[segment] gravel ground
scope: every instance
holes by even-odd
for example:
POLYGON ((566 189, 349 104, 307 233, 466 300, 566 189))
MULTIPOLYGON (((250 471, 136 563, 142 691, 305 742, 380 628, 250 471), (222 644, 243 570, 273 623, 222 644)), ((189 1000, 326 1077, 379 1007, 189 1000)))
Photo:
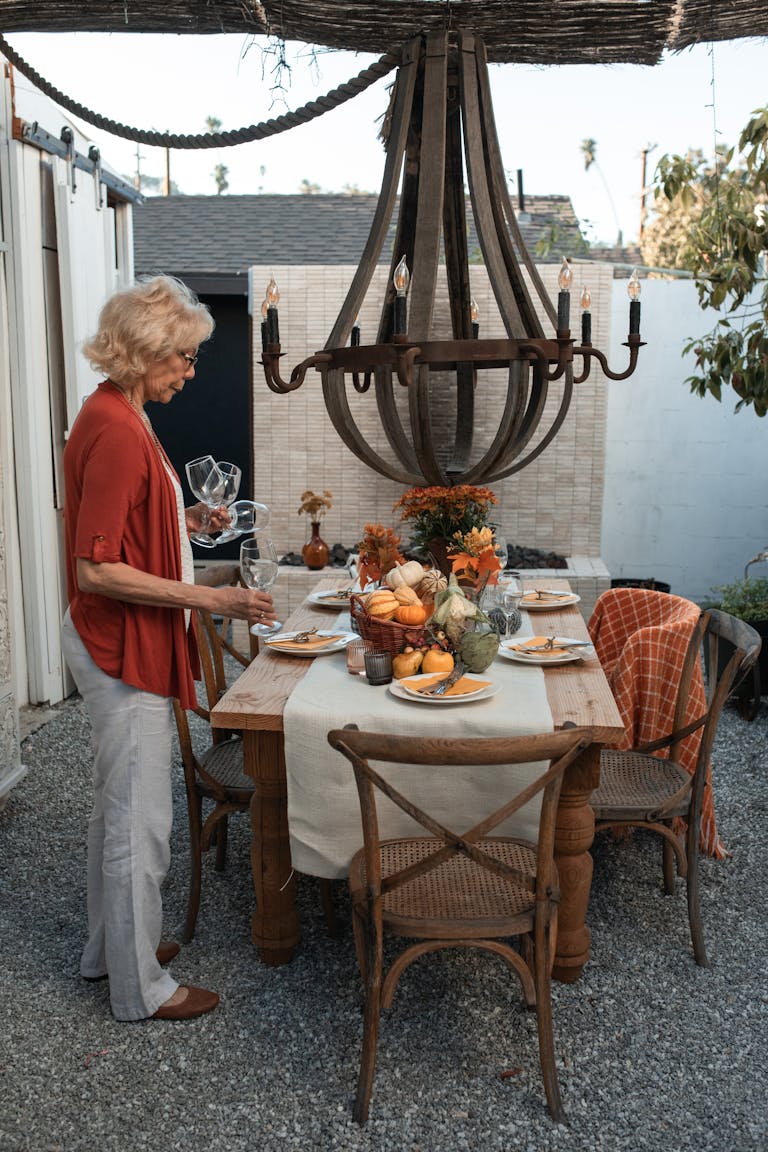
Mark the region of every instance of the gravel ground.
MULTIPOLYGON (((251 944, 247 820, 232 820, 229 871, 217 875, 207 859, 197 935, 173 964, 174 976, 221 992, 222 1007, 198 1021, 117 1023, 110 1016, 106 984, 86 984, 77 973, 84 932, 84 840, 89 801, 89 731, 77 698, 53 709, 53 718, 23 742, 23 759, 30 769, 0 816, 0 1152, 131 1152, 203 1149, 222 1152, 324 1149, 450 1152, 466 1149, 503 1150, 762 1152, 768 1147, 766 1051, 768 1032, 765 895, 768 879, 765 771, 768 761, 768 706, 749 724, 729 708, 722 720, 715 754, 719 830, 734 855, 725 862, 703 861, 703 912, 711 969, 699 969, 692 959, 683 889, 666 899, 660 887, 660 848, 642 834, 623 844, 604 839, 597 845, 591 906, 592 959, 576 986, 554 985, 555 1043, 568 1126, 553 1124, 546 1111, 538 1065, 535 1018, 523 1009, 516 984, 496 958, 459 952, 428 957, 409 970, 382 1025, 371 1117, 363 1130, 350 1117, 361 1042, 361 998, 343 889, 338 893, 343 932, 335 941, 326 936, 315 881, 300 884, 302 943, 293 964, 276 970, 261 966, 251 944)), ((165 892, 166 936, 182 924, 186 898, 187 838, 183 780, 179 761, 174 768, 176 811, 172 865, 165 892)))

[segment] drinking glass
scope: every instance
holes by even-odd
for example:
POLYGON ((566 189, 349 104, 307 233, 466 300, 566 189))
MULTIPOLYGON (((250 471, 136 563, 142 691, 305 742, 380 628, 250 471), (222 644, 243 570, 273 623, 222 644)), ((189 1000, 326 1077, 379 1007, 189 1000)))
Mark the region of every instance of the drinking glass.
POLYGON ((201 530, 192 534, 189 539, 200 546, 212 548, 216 546, 216 542, 206 530, 211 520, 207 508, 216 508, 220 506, 225 489, 225 478, 211 455, 196 458, 185 465, 188 482, 193 495, 206 506, 201 517, 201 530))
POLYGON ((270 510, 266 505, 248 500, 239 500, 230 505, 228 509, 231 517, 231 521, 226 531, 219 536, 219 542, 232 539, 244 534, 261 531, 269 525, 270 519, 270 510))
MULTIPOLYGON (((241 469, 236 465, 227 461, 217 461, 217 467, 224 477, 224 490, 221 503, 228 507, 234 503, 238 493, 241 480, 241 469)), ((222 531, 216 540, 217 544, 236 538, 238 533, 231 531, 231 524, 222 531)))
POLYGON ((507 631, 510 636, 518 631, 521 625, 520 604, 523 594, 523 588, 518 578, 511 576, 500 582, 502 601, 501 605, 507 617, 507 631))
POLYGON ((508 546, 506 538, 502 535, 494 532, 494 553, 499 559, 501 563, 501 573, 505 570, 508 564, 508 546))
MULTIPOLYGON (((244 541, 241 546, 240 557, 240 568, 243 581, 248 588, 263 590, 270 588, 276 580, 278 573, 278 556, 273 541, 259 532, 254 538, 244 541)), ((259 623, 251 626, 250 630, 253 635, 268 635, 279 630, 282 626, 278 621, 271 623, 259 623)))

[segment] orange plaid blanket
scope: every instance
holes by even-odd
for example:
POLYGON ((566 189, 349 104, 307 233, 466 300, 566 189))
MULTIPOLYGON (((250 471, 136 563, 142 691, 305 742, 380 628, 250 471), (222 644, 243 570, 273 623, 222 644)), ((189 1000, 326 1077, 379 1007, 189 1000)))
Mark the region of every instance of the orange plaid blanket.
MULTIPOLYGON (((619 749, 637 748, 672 733, 676 694, 687 648, 701 611, 698 605, 679 597, 639 588, 616 588, 602 594, 587 625, 599 659, 607 677, 626 729, 626 738, 613 746, 619 749)), ((712 793, 710 764, 704 793, 700 844, 702 851, 720 860, 728 855, 717 833, 712 793)), ((694 721, 707 706, 700 660, 694 672, 684 725, 694 721)), ((702 733, 698 730, 681 743, 680 763, 691 775, 694 771, 702 733)), ((669 750, 663 749, 656 755, 667 756, 669 750)))

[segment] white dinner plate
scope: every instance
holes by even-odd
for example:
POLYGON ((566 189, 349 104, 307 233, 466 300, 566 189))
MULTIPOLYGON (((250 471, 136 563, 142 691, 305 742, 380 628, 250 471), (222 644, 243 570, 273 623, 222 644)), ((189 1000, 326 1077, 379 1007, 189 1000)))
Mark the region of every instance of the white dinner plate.
POLYGON ((360 638, 354 633, 345 631, 340 635, 340 630, 319 630, 313 636, 339 637, 323 646, 318 645, 307 649, 291 648, 282 648, 279 642, 293 639, 299 632, 285 632, 266 639, 265 647, 282 654, 303 657, 311 657, 333 653, 344 649, 351 640, 360 638))
MULTIPOLYGON (((336 610, 350 607, 350 600, 348 596, 344 597, 338 595, 338 593, 331 590, 326 592, 320 592, 316 591, 309 594, 307 598, 308 603, 318 607, 330 608, 336 610)), ((353 589, 354 593, 360 590, 353 589)))
POLYGON ((558 593, 555 599, 553 590, 553 598, 545 597, 538 600, 532 592, 525 593, 520 601, 519 607, 526 611, 552 611, 579 603, 581 599, 579 595, 572 593, 558 593))
MULTIPOLYGON (((486 679, 486 686, 473 693, 456 696, 428 696, 403 686, 399 680, 393 680, 389 686, 390 693, 400 699, 421 703, 449 705, 469 703, 490 698, 500 692, 500 685, 494 683, 488 684, 486 679)), ((434 677, 434 672, 420 676, 407 677, 408 679, 415 680, 423 679, 428 680, 434 677)), ((484 681, 484 677, 466 673, 467 679, 484 681)))
MULTIPOLYGON (((585 657, 594 654, 592 646, 576 648, 569 652, 548 654, 542 651, 523 652, 514 650, 515 645, 526 644, 525 640, 506 640, 499 645, 499 655, 512 661, 540 666, 555 666, 581 660, 585 657)), ((573 638, 567 637, 554 637, 559 646, 565 646, 568 642, 573 642, 573 638)))

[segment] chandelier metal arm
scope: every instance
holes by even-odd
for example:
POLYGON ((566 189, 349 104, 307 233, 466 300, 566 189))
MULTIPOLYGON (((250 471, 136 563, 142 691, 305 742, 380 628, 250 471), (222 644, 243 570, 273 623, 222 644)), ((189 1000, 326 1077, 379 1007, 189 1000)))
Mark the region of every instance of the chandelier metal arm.
POLYGON ((605 354, 590 345, 584 345, 574 348, 574 354, 580 354, 583 358, 584 366, 582 372, 573 378, 575 383, 581 383, 589 376, 591 369, 591 360, 596 359, 599 363, 604 375, 611 380, 618 381, 626 379, 634 373, 637 362, 640 347, 645 346, 645 342, 640 339, 639 335, 630 333, 627 340, 621 345, 629 349, 629 365, 622 373, 616 373, 609 369, 605 354))
POLYGON ((332 358, 330 354, 320 351, 294 367, 288 381, 284 381, 279 374, 279 360, 282 355, 279 344, 269 344, 263 352, 261 362, 264 368, 266 382, 271 391, 280 394, 288 393, 297 389, 303 384, 307 371, 312 367, 318 367, 330 362, 332 358))

